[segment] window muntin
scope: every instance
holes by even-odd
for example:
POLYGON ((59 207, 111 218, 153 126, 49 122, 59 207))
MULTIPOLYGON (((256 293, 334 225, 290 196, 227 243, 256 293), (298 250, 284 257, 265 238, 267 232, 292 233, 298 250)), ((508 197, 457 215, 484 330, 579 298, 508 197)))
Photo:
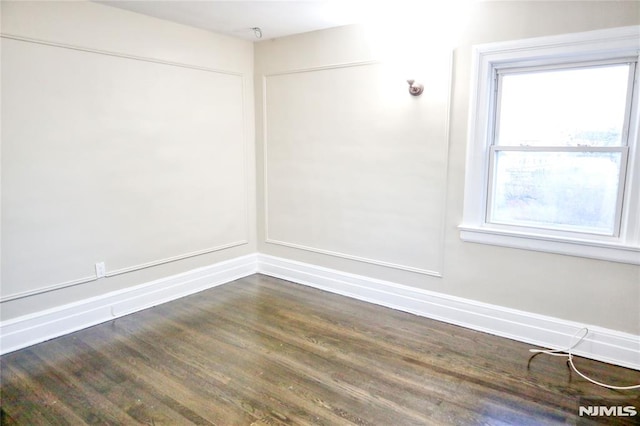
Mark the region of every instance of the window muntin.
POLYGON ((619 236, 628 155, 627 140, 635 63, 626 61, 592 66, 577 64, 558 67, 522 70, 496 70, 496 99, 492 146, 489 155, 489 184, 485 223, 536 228, 557 231, 614 236, 619 236))

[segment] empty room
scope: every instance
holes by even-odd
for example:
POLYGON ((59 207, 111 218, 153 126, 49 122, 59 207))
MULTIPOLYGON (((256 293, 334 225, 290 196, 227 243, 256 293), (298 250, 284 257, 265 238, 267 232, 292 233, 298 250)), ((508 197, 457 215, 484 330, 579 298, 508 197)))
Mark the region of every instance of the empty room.
POLYGON ((640 1, 155 1, 0 1, 0 189, 0 424, 5 425, 471 425, 640 424, 640 1))

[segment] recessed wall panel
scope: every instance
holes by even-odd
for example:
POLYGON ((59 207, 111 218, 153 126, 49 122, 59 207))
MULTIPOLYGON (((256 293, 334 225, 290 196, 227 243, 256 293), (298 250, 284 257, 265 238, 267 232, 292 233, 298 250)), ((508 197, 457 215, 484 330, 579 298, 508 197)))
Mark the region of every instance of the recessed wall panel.
POLYGON ((243 84, 241 75, 53 45, 2 38, 2 288, 4 297, 94 275, 94 263, 104 260, 108 272, 135 267, 199 251, 241 243, 247 239, 247 191, 243 118, 243 84))
MULTIPOLYGON (((441 269, 442 243, 442 226, 446 185, 447 88, 426 84, 425 95, 418 98, 409 95, 407 82, 396 78, 383 63, 365 63, 273 74, 265 77, 266 183, 266 222, 267 242, 286 245, 389 266, 437 275, 441 269)), ((446 69, 449 61, 445 58, 437 66, 446 69)))

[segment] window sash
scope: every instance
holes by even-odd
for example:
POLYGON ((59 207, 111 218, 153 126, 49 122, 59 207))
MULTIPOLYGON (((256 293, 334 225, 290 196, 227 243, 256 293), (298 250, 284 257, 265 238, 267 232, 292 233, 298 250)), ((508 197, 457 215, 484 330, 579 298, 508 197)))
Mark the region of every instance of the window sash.
POLYGON ((618 238, 620 236, 623 212, 623 203, 625 192, 629 152, 629 146, 599 147, 578 146, 560 147, 551 146, 547 147, 533 146, 503 146, 491 145, 489 151, 488 184, 484 218, 485 225, 506 227, 507 229, 528 228, 538 229, 550 234, 560 236, 564 235, 585 236, 601 236, 618 238), (496 221, 491 218, 491 210, 494 202, 496 178, 496 162, 497 156, 500 151, 523 152, 538 152, 542 153, 553 152, 582 153, 620 153, 620 162, 613 229, 611 233, 598 232, 568 225, 560 225, 538 224, 529 222, 515 223, 510 224, 496 221))
POLYGON ((492 103, 492 122, 490 140, 492 145, 499 144, 499 137, 498 130, 500 127, 502 88, 503 88, 502 77, 506 75, 521 74, 534 74, 539 72, 568 70, 573 69, 585 69, 605 66, 620 65, 629 65, 627 80, 627 94, 621 136, 621 145, 629 145, 629 139, 632 114, 631 113, 634 101, 633 96, 635 91, 634 84, 637 79, 636 74, 638 66, 638 56, 634 57, 619 57, 611 59, 597 61, 561 62, 544 65, 538 65, 524 66, 520 63, 516 66, 512 64, 504 63, 493 68, 494 75, 492 80, 494 97, 492 103))

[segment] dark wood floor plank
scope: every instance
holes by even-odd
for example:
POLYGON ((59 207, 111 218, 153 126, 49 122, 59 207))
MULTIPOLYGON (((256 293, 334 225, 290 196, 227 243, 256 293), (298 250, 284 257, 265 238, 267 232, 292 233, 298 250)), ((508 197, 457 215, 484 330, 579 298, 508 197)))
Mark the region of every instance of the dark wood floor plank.
MULTIPOLYGON (((200 323, 191 325, 187 322, 180 330, 180 347, 165 348, 179 358, 184 358, 184 354, 178 353, 184 348, 189 354, 191 360, 196 353, 198 346, 215 347, 216 353, 209 353, 206 359, 201 359, 201 366, 205 369, 215 369, 218 363, 224 363, 228 359, 233 359, 240 369, 224 371, 226 375, 233 378, 236 388, 241 384, 262 390, 264 394, 258 395, 258 399, 277 399, 272 395, 278 395, 277 404, 285 406, 293 404, 311 412, 307 413, 297 413, 303 418, 295 418, 298 422, 312 420, 315 424, 321 419, 328 416, 327 421, 347 421, 350 413, 346 409, 336 408, 333 413, 339 413, 340 417, 332 415, 326 411, 329 396, 324 393, 324 398, 318 399, 304 398, 305 395, 323 395, 321 388, 323 381, 313 377, 313 374, 302 376, 305 380, 300 380, 300 370, 306 368, 304 360, 307 355, 300 352, 292 357, 298 359, 294 366, 282 361, 280 351, 285 349, 283 344, 269 337, 258 345, 254 345, 250 342, 260 335, 253 331, 243 335, 242 328, 233 323, 233 333, 226 333, 219 327, 228 320, 219 317, 216 326, 215 340, 209 341, 209 336, 196 332, 216 316, 210 313, 200 323), (265 341, 276 343, 265 346, 265 341), (241 346, 236 346, 236 342, 242 342, 241 346), (317 408, 322 408, 323 412, 318 412, 317 408), (310 385, 313 389, 307 389, 310 385)), ((140 330, 133 324, 127 325, 120 321, 120 326, 127 327, 125 334, 135 333, 140 330)), ((150 343, 157 339, 153 330, 146 330, 145 334, 150 343)), ((346 395, 341 395, 343 403, 346 395)), ((153 352, 153 347, 147 349, 153 352)), ((388 413, 384 411, 380 415, 388 413)))
MULTIPOLYGON (((298 306, 303 306, 302 312, 312 312, 315 317, 339 324, 345 329, 352 328, 364 336, 371 336, 383 342, 390 342, 400 339, 400 346, 423 353, 447 360, 457 356, 470 360, 473 368, 484 365, 488 367, 504 366, 505 370, 513 366, 523 370, 527 364, 522 362, 530 357, 528 350, 532 345, 511 340, 509 346, 502 343, 506 340, 484 333, 435 321, 430 321, 401 312, 372 305, 362 306, 360 301, 350 299, 337 303, 335 298, 345 299, 340 296, 331 294, 326 298, 317 296, 320 291, 296 285, 292 290, 288 290, 284 297, 292 297, 291 293, 304 300, 304 304, 292 304, 294 310, 298 306), (436 348, 446 350, 439 353, 432 353, 436 348), (355 315, 346 315, 351 310, 355 315)), ((594 375, 603 374, 602 379, 612 381, 621 385, 629 382, 629 369, 610 369, 608 364, 585 359, 577 358, 576 362, 581 364, 585 370, 594 375)), ((540 369, 550 368, 562 377, 566 377, 564 360, 558 359, 551 363, 543 362, 533 362, 532 367, 540 369)), ((261 278, 262 285, 275 289, 283 281, 268 277, 261 278)), ((540 356, 540 360, 549 361, 548 357, 540 356)), ((586 388, 591 390, 591 384, 586 388)))
POLYGON ((71 419, 79 424, 84 421, 73 412, 74 411, 67 408, 65 404, 57 404, 58 398, 50 391, 36 384, 28 373, 13 365, 2 365, 2 386, 2 424, 56 425, 72 425, 71 419), (11 416, 7 413, 5 408, 11 408, 11 416))
MULTIPOLYGON (((629 396, 638 393, 606 390, 591 384, 570 373, 563 359, 541 356, 530 359, 529 345, 446 324, 264 276, 256 275, 1 357, 2 424, 85 424, 314 425, 362 425, 575 424, 580 396, 607 397, 629 396)), ((640 382, 639 372, 576 357, 576 361, 587 373, 606 381, 623 384, 640 382)))
MULTIPOLYGON (((380 373, 390 368, 404 372, 409 372, 411 368, 417 365, 419 369, 428 372, 429 380, 414 381, 413 386, 421 388, 422 392, 417 392, 425 402, 425 382, 433 386, 436 381, 436 391, 446 389, 449 381, 456 385, 462 381, 467 382, 478 381, 480 386, 491 387, 494 392, 499 391, 507 398, 518 398, 518 394, 525 393, 529 398, 535 394, 532 389, 515 392, 523 383, 521 379, 507 376, 501 378, 502 382, 506 379, 507 383, 500 385, 494 384, 494 373, 474 364, 469 365, 466 355, 462 361, 457 363, 457 371, 452 371, 450 367, 455 358, 449 354, 448 358, 435 363, 431 359, 430 364, 417 360, 422 357, 422 353, 412 353, 405 347, 396 347, 378 336, 364 336, 364 343, 359 346, 353 332, 346 331, 334 341, 349 341, 349 345, 342 345, 342 349, 332 351, 330 356, 337 365, 348 366, 352 371, 364 369, 365 364, 369 366, 369 370, 376 372, 378 382, 389 378, 389 375, 380 373), (445 379, 438 382, 434 377, 440 375, 445 379), (376 365, 376 360, 381 360, 381 365, 376 365)), ((271 330, 270 336, 280 341, 290 341, 295 338, 296 328, 288 329, 289 318, 277 317, 269 318, 278 326, 276 330, 271 330)), ((305 323, 302 329, 320 334, 326 334, 332 332, 332 326, 320 323, 315 317, 313 323, 305 323), (314 326, 319 328, 314 332, 314 326)), ((386 383, 383 388, 392 389, 404 395, 410 395, 414 393, 409 389, 400 387, 396 376, 393 385, 386 383)), ((219 312, 225 318, 234 318, 234 312, 219 312)), ((441 398, 451 398, 455 391, 450 389, 441 398)), ((304 346, 307 342, 303 339, 298 339, 297 344, 304 346)), ((549 395, 548 390, 543 388, 538 390, 545 395, 549 395)), ((555 405, 554 398, 552 397, 545 403, 555 405)), ((235 319, 241 322, 241 317, 235 319)), ((405 398, 404 403, 409 403, 405 398)), ((423 408, 423 412, 429 412, 423 408)), ((532 387, 525 382, 527 386, 532 387)))
MULTIPOLYGON (((480 367, 478 374, 471 375, 464 372, 464 364, 457 365, 461 372, 453 373, 449 370, 450 364, 446 369, 441 365, 430 365, 407 357, 412 354, 405 348, 397 348, 376 336, 369 337, 362 345, 354 345, 354 336, 348 332, 336 340, 349 340, 349 345, 341 345, 345 350, 351 348, 351 352, 333 351, 334 355, 338 354, 337 364, 361 369, 365 365, 369 365, 373 371, 377 371, 378 381, 388 379, 390 375, 381 373, 390 367, 403 372, 408 372, 413 364, 417 364, 422 369, 429 373, 430 380, 414 381, 414 389, 401 388, 394 374, 395 383, 384 383, 383 387, 396 390, 405 395, 410 395, 422 384, 422 392, 417 392, 424 400, 424 383, 433 384, 435 377, 439 371, 445 379, 439 382, 437 388, 441 390, 447 387, 447 381, 453 382, 457 385, 462 381, 467 382, 480 379, 472 377, 477 375, 484 376, 487 383, 479 382, 487 386, 492 386, 494 391, 500 390, 505 399, 517 398, 518 393, 513 388, 520 384, 521 380, 510 380, 498 389, 492 382, 492 375, 487 375, 480 367), (377 366, 375 360, 382 360, 383 365, 377 366), (411 363, 399 363, 398 360, 405 361, 410 359, 411 363), (388 367, 382 370, 375 367, 388 367)), ((332 328, 326 324, 319 323, 317 317, 312 324, 305 324, 304 329, 318 334, 331 332, 332 328), (320 327, 314 332, 314 327, 320 327)), ((286 340, 286 335, 291 336, 295 334, 295 328, 287 331, 283 324, 289 324, 288 318, 273 318, 275 324, 283 331, 284 335, 278 335, 277 330, 275 334, 279 339, 286 340)), ((446 394, 442 395, 443 399, 451 399, 456 392, 451 390, 446 394)), ((413 353, 413 358, 421 358, 421 353, 413 353)), ((478 367, 474 365, 470 372, 475 373, 478 367)), ((232 313, 220 314, 228 317, 232 316, 232 313)), ((519 404, 526 404, 529 402, 520 400, 519 404)), ((562 418, 561 414, 554 417, 562 418)), ((526 395, 532 395, 529 390, 526 395)), ((428 409, 422 412, 428 414, 428 409)), ((404 399, 405 404, 410 403, 404 399)))
MULTIPOLYGON (((363 392, 379 406, 382 415, 402 410, 407 418, 414 407, 407 400, 414 397, 414 391, 425 390, 414 386, 412 390, 408 383, 402 388, 400 380, 395 380, 393 384, 388 380, 390 376, 382 373, 371 364, 367 364, 365 351, 352 357, 340 356, 338 347, 327 352, 326 347, 318 346, 317 341, 299 333, 301 329, 288 327, 282 319, 274 317, 259 323, 243 323, 243 319, 232 312, 219 312, 220 320, 229 321, 235 333, 264 336, 264 342, 276 342, 272 345, 261 342, 260 347, 253 347, 249 350, 258 351, 262 348, 266 349, 265 357, 269 357, 292 371, 299 371, 321 383, 330 381, 341 386, 343 390, 356 389, 363 392), (315 365, 322 374, 316 371, 305 371, 307 365, 315 365), (275 327, 268 324, 272 320, 279 325, 275 327), (349 375, 341 374, 346 367, 349 371, 349 375)), ((413 414, 420 419, 428 409, 427 403, 434 398, 425 398, 423 393, 422 397, 415 398, 420 407, 420 411, 413 414)), ((342 348, 353 344, 345 339, 342 348)), ((432 404, 437 405, 440 401, 436 399, 432 404)))
POLYGON ((157 358, 139 351, 140 345, 136 342, 136 338, 124 339, 110 330, 98 328, 82 336, 82 341, 94 349, 113 359, 116 364, 130 375, 135 382, 144 384, 145 387, 156 389, 160 388, 179 401, 191 412, 211 424, 219 425, 232 424, 247 424, 257 419, 241 411, 231 411, 224 401, 214 398, 206 392, 208 388, 216 386, 215 382, 206 384, 204 388, 200 387, 201 383, 185 373, 179 362, 165 357, 157 358), (103 344, 107 340, 111 344, 103 344))
MULTIPOLYGON (((258 323, 247 322, 241 316, 237 316, 232 312, 222 311, 218 313, 207 315, 207 320, 212 321, 213 318, 217 318, 218 326, 225 325, 231 330, 227 333, 231 340, 236 336, 263 336, 265 340, 256 347, 248 347, 252 351, 267 350, 263 356, 272 358, 294 371, 299 371, 307 365, 318 365, 322 371, 332 372, 336 377, 341 376, 339 372, 333 371, 336 359, 336 352, 327 352, 325 348, 317 345, 316 341, 308 338, 296 328, 288 328, 280 318, 266 318, 258 323), (301 360, 301 365, 290 365, 285 362, 290 359, 301 360), (268 324, 273 320, 279 325, 275 328, 268 324), (278 358, 281 351, 288 355, 283 359, 278 358), (276 342, 271 346, 269 342, 276 342)), ((377 383, 386 377, 370 365, 366 365, 362 362, 351 362, 346 364, 350 372, 349 377, 365 383, 363 387, 365 391, 368 383, 377 383)), ((410 410, 410 406, 404 406, 404 411, 410 410)), ((241 341, 251 341, 247 338, 242 338, 241 341)), ((318 379, 319 383, 326 380, 326 376, 323 380, 318 379)), ((412 392, 402 392, 408 396, 412 392)), ((425 399, 421 397, 420 402, 424 403, 425 399)), ((386 404, 394 405, 390 400, 386 404)), ((389 411, 389 407, 384 407, 385 411, 389 411)), ((222 332, 219 327, 217 333, 222 332)), ((308 374, 311 378, 313 374, 308 374)), ((395 397, 398 395, 389 395, 395 397)))
POLYGON ((51 342, 42 348, 42 356, 47 356, 56 360, 56 364, 60 364, 59 369, 65 369, 80 382, 84 383, 120 410, 125 413, 138 423, 160 425, 172 425, 185 422, 186 419, 165 405, 153 395, 149 394, 144 388, 128 380, 126 375, 114 368, 111 362, 103 358, 99 360, 94 351, 90 352, 79 350, 74 343, 77 339, 64 337, 51 342))
MULTIPOLYGON (((167 392, 162 383, 153 386, 149 386, 143 381, 136 380, 136 376, 126 369, 121 369, 118 367, 119 357, 114 357, 112 352, 103 350, 104 346, 100 346, 98 351, 89 346, 78 338, 74 336, 73 341, 73 346, 89 356, 93 364, 109 366, 114 371, 127 377, 126 382, 119 382, 119 386, 127 387, 129 392, 143 392, 137 396, 142 397, 151 404, 156 402, 165 406, 167 410, 171 410, 181 416, 172 424, 183 424, 186 420, 189 424, 206 425, 211 426, 212 423, 202 418, 195 412, 189 409, 178 401, 171 392, 167 392)), ((151 423, 157 423, 154 418, 151 423)), ((111 341, 108 345, 114 345, 111 341)))
MULTIPOLYGON (((468 371, 511 377, 514 383, 520 383, 526 386, 535 386, 566 387, 570 380, 564 359, 540 356, 531 363, 531 369, 527 370, 527 362, 531 355, 528 351, 532 345, 488 335, 484 333, 418 317, 414 317, 405 313, 368 304, 361 310, 374 312, 369 316, 353 308, 357 315, 349 316, 347 321, 357 325, 359 334, 370 337, 372 342, 387 343, 396 339, 401 339, 399 346, 404 351, 411 351, 422 354, 432 362, 447 366, 456 363, 460 367, 469 366, 468 371), (523 381, 522 374, 533 374, 539 372, 544 382, 535 380, 523 381), (404 325, 402 332, 393 331, 396 324, 404 325)), ((586 372, 606 382, 621 385, 633 383, 633 379, 629 375, 640 377, 637 371, 621 368, 611 368, 608 364, 577 357, 575 362, 586 372)), ((593 396, 594 391, 601 396, 611 396, 611 391, 594 386, 585 380, 571 382, 571 391, 577 396, 587 393, 593 396)), ((295 285, 297 291, 303 290, 306 295, 304 307, 308 308, 314 292, 325 293, 295 285)), ((330 311, 332 304, 323 299, 323 303, 317 302, 319 312, 330 311)), ((325 316, 331 323, 335 317, 342 318, 346 316, 338 309, 325 316)), ((280 280, 267 277, 262 281, 276 289, 280 280)), ((348 298, 345 304, 358 304, 362 302, 348 298)), ((341 296, 330 294, 328 298, 340 298, 341 296)))
POLYGON ((30 357, 20 360, 19 365, 27 371, 32 371, 36 368, 44 368, 48 372, 37 378, 41 385, 45 386, 57 395, 64 395, 64 401, 69 406, 87 423, 97 423, 111 425, 132 424, 131 420, 128 415, 120 410, 89 386, 88 382, 78 379, 68 369, 74 367, 66 363, 61 364, 48 357, 48 349, 56 343, 52 342, 40 347, 37 356, 34 352, 30 357))
MULTIPOLYGON (((211 353, 199 351, 198 348, 209 344, 203 339, 199 339, 198 346, 192 345, 182 337, 175 346, 170 340, 158 345, 159 337, 151 330, 143 334, 137 334, 135 348, 147 354, 152 354, 176 360, 185 360, 176 365, 172 373, 179 377, 188 377, 190 382, 213 399, 217 399, 234 407, 239 411, 245 411, 263 421, 268 417, 273 421, 278 423, 283 420, 291 420, 300 423, 305 419, 302 411, 294 412, 296 406, 290 406, 287 411, 294 414, 286 416, 270 406, 287 406, 286 402, 275 396, 280 394, 278 389, 262 382, 261 378, 252 374, 252 362, 241 361, 241 353, 228 353, 224 358, 216 357, 211 353), (234 369, 225 366, 224 374, 219 372, 220 366, 225 364, 229 359, 233 359, 241 367, 234 369), (272 387, 273 394, 269 392, 264 387, 272 387), (217 385, 211 387, 212 382, 217 385), (234 386, 229 386, 232 381, 234 386)), ((123 336, 130 335, 127 329, 123 328, 123 336)), ((219 346, 220 342, 216 341, 214 345, 219 346)))

